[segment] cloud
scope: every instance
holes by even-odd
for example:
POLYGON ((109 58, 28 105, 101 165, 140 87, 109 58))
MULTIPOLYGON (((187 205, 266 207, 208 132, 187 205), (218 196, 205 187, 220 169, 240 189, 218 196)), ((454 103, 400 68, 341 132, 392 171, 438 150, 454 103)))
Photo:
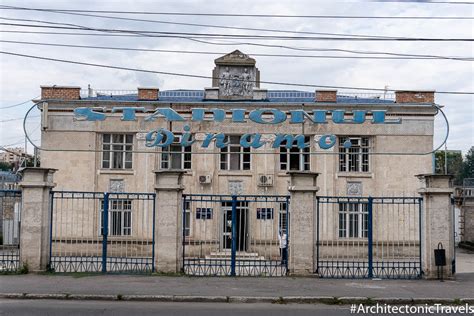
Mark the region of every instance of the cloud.
MULTIPOLYGON (((425 60, 294 59, 271 57, 257 57, 257 66, 261 72, 261 80, 330 85, 376 87, 382 89, 385 85, 397 89, 421 89, 474 91, 473 67, 472 62, 425 60)), ((258 1, 243 0, 237 1, 197 1, 161 1, 158 7, 154 1, 121 1, 119 7, 112 1, 83 1, 79 7, 71 2, 43 1, 5 0, 2 4, 30 7, 57 8, 73 8, 99 10, 214 12, 285 14, 381 15, 466 16, 465 7, 460 6, 411 2, 363 2, 303 1, 293 2, 268 0, 258 1)), ((97 89, 135 90, 137 86, 158 86, 161 90, 172 89, 202 89, 211 85, 210 79, 200 79, 148 74, 24 59, 0 55, 1 70, 0 85, 1 106, 22 102, 38 95, 42 84, 74 85, 86 88, 88 84, 97 89)), ((461 21, 445 20, 370 20, 282 19, 214 17, 187 17, 146 15, 133 17, 158 20, 306 31, 357 34, 373 34, 391 36, 448 37, 473 37, 473 22, 468 20, 461 21)), ((194 74, 210 76, 216 56, 144 52, 81 49, 23 45, 1 43, 1 50, 51 57, 145 69, 194 74)), ((90 45, 161 49, 229 52, 237 48, 246 53, 299 53, 290 50, 242 45, 220 46, 198 43, 185 39, 159 38, 47 35, 1 33, 3 40, 36 41, 90 45)), ((335 48, 453 56, 472 56, 474 48, 472 43, 402 42, 265 41, 270 44, 320 48, 335 48)), ((17 18, 37 19, 107 28, 136 29, 162 31, 255 34, 255 31, 238 31, 199 27, 194 28, 164 24, 131 22, 29 11, 4 11, 5 16, 17 18)), ((451 132, 448 145, 450 149, 461 149, 465 152, 474 144, 474 96, 438 95, 436 101, 443 105, 450 122, 451 132)), ((8 144, 8 137, 22 137, 20 122, 0 125, 0 144, 8 144)), ((0 117, 10 118, 22 116, 28 107, 27 106, 7 110, 0 110, 0 117)), ((437 117, 435 127, 435 144, 439 143, 444 135, 445 127, 437 117)), ((282 86, 270 86, 266 88, 289 88, 282 86)))

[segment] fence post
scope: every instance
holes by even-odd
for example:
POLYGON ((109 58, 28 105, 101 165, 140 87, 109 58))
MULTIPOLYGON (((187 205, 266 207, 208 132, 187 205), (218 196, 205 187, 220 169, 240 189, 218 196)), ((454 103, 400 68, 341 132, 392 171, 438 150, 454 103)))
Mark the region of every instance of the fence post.
POLYGON ((289 225, 291 226, 289 240, 291 240, 291 244, 289 248, 289 269, 291 274, 297 275, 314 274, 315 238, 315 231, 314 227, 315 223, 316 199, 316 194, 319 189, 317 186, 317 177, 319 173, 303 171, 292 171, 287 173, 290 175, 290 186, 289 186, 291 205, 289 225))
POLYGON ((158 272, 171 273, 175 273, 180 271, 183 260, 182 256, 183 238, 182 230, 184 229, 183 225, 182 194, 184 187, 182 183, 183 175, 186 171, 173 169, 171 170, 155 170, 156 213, 155 228, 154 234, 156 239, 154 247, 155 251, 155 267, 158 272))
POLYGON ((22 198, 20 236, 20 266, 27 267, 30 272, 36 272, 45 271, 49 263, 49 246, 51 241, 50 230, 51 221, 50 202, 50 194, 51 190, 55 185, 53 182, 53 175, 56 169, 42 168, 25 168, 23 171, 23 178, 20 187, 22 191, 22 198))
POLYGON ((452 272, 451 265, 454 259, 454 226, 452 213, 453 209, 451 205, 451 196, 454 191, 452 186, 451 175, 423 174, 418 176, 423 185, 418 191, 423 199, 423 205, 422 214, 420 218, 422 230, 421 240, 423 272, 425 278, 437 278, 437 268, 435 264, 434 251, 438 247, 438 243, 442 243, 446 253, 447 266, 443 267, 444 271, 443 274, 448 277, 452 276, 452 272))
POLYGON ((104 196, 103 205, 104 203, 103 210, 103 226, 102 233, 103 237, 102 246, 102 273, 106 273, 107 271, 107 250, 108 234, 108 230, 109 224, 108 226, 109 218, 108 214, 109 210, 109 193, 105 193, 104 196))
POLYGON ((237 214, 236 210, 237 206, 237 198, 234 194, 232 197, 232 215, 231 240, 231 276, 235 276, 236 274, 236 261, 237 241, 237 227, 236 223, 237 219, 237 214))
POLYGON ((369 196, 368 201, 368 254, 368 278, 373 278, 373 198, 369 196))

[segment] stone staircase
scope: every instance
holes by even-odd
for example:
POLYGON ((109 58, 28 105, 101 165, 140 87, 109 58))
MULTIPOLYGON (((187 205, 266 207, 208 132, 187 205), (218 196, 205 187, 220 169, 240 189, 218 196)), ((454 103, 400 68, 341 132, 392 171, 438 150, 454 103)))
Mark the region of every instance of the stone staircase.
MULTIPOLYGON (((243 252, 240 251, 236 252, 236 260, 265 260, 265 258, 257 253, 249 252, 243 252)), ((230 260, 231 258, 231 250, 227 251, 212 252, 208 255, 206 255, 205 259, 217 259, 226 260, 226 259, 230 260)))

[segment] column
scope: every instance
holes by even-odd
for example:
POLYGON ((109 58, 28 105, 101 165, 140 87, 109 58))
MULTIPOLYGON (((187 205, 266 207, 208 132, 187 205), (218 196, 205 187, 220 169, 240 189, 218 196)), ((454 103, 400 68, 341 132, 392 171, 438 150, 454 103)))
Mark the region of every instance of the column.
POLYGON ((156 198, 155 221, 155 267, 156 271, 166 273, 175 273, 180 271, 182 260, 182 193, 184 189, 182 182, 183 175, 185 171, 181 170, 159 170, 155 172, 155 186, 156 198))
POLYGON ((20 236, 20 267, 27 267, 30 272, 35 272, 46 271, 49 261, 50 226, 51 224, 50 199, 50 191, 55 185, 53 182, 53 175, 56 169, 42 168, 27 168, 23 170, 23 178, 20 184, 22 191, 22 198, 20 236))
POLYGON ((447 265, 443 268, 443 276, 448 277, 452 276, 452 265, 454 258, 454 222, 453 224, 454 210, 451 201, 451 196, 454 191, 452 186, 451 175, 424 174, 416 176, 422 181, 422 187, 418 191, 423 198, 423 206, 421 218, 420 217, 422 230, 421 234, 422 266, 425 278, 437 278, 437 268, 435 264, 434 250, 438 248, 440 241, 446 251, 446 261, 447 265))
POLYGON ((296 275, 306 275, 314 273, 315 227, 316 194, 319 189, 316 184, 319 173, 300 171, 287 172, 290 176, 290 184, 289 188, 290 196, 290 203, 289 256, 289 269, 291 274, 296 275))

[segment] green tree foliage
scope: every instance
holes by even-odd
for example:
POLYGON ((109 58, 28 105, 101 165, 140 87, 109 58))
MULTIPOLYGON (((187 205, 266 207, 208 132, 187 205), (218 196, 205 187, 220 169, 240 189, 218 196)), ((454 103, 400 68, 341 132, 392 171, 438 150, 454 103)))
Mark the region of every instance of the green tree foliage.
POLYGON ((0 162, 0 171, 10 171, 12 169, 12 165, 10 163, 6 162, 0 162))
POLYGON ((440 174, 445 174, 445 173, 453 175, 455 184, 459 185, 463 183, 462 182, 463 159, 461 151, 447 151, 445 155, 445 151, 437 151, 435 154, 435 173, 440 174), (447 159, 447 172, 445 172, 445 156, 447 159))
POLYGON ((463 166, 461 172, 461 177, 462 179, 469 178, 474 178, 474 147, 471 147, 471 148, 466 155, 464 160, 463 162, 463 166))

